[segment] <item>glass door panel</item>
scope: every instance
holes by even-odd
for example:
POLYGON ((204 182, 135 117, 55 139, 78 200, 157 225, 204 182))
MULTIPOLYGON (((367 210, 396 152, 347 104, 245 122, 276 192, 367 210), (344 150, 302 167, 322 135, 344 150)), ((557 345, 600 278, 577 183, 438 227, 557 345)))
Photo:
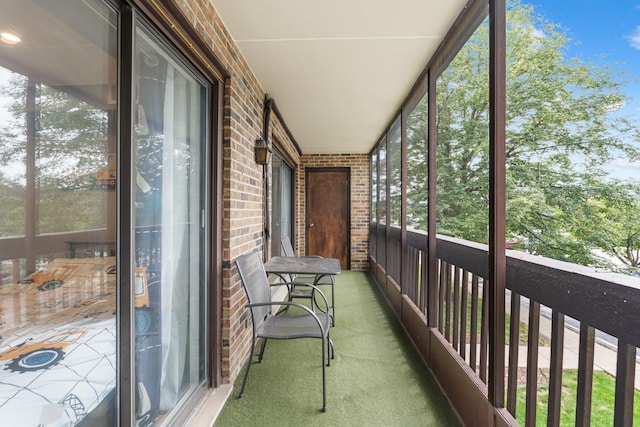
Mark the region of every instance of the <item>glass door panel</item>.
POLYGON ((281 240, 286 237, 290 238, 295 247, 293 236, 293 221, 292 216, 293 208, 292 187, 293 171, 279 155, 274 154, 272 158, 272 174, 273 178, 272 193, 273 197, 272 208, 272 226, 271 255, 281 255, 281 240))
POLYGON ((81 2, 23 0, 3 3, 0 32, 11 32, 0 43, 0 392, 0 424, 14 426, 115 425, 116 358, 116 260, 115 256, 116 202, 116 112, 118 15, 99 0, 85 0, 81 2))
POLYGON ((204 223, 205 191, 205 148, 209 95, 208 86, 153 34, 138 23, 135 33, 135 99, 134 172, 135 233, 134 250, 136 266, 135 299, 135 340, 136 416, 139 425, 153 424, 160 413, 170 412, 180 400, 204 381, 206 372, 205 357, 205 260, 206 228, 204 223))

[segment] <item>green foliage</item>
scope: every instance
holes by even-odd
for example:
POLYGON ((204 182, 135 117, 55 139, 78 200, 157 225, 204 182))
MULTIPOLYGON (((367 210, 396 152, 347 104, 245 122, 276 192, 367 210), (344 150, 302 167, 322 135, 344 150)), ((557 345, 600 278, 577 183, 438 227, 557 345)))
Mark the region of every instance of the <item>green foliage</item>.
POLYGON ((2 221, 0 221, 0 236, 16 236, 24 234, 24 224, 23 226, 25 212, 24 189, 21 185, 7 179, 0 172, 0 200, 2 200, 0 211, 2 215, 2 221))
POLYGON ((0 83, 0 96, 6 109, 0 129, 0 166, 13 174, 0 176, 0 213, 3 219, 0 229, 0 236, 19 236, 25 233, 26 206, 33 202, 36 206, 28 210, 36 216, 36 233, 49 233, 104 228, 107 220, 107 200, 110 194, 95 185, 95 173, 107 169, 108 145, 108 112, 92 105, 90 100, 80 93, 74 93, 73 88, 58 89, 41 83, 30 83, 25 77, 12 73, 10 78, 0 83), (33 146, 31 161, 27 159, 27 146, 33 146), (26 198, 29 191, 33 198, 31 202, 26 198), (26 173, 29 166, 34 173, 26 173))
MULTIPOLYGON (((564 54, 571 42, 561 27, 546 20, 529 6, 515 0, 508 2, 507 21, 507 106, 506 110, 507 224, 508 239, 518 241, 520 247, 532 253, 586 265, 611 266, 605 257, 598 256, 594 249, 618 258, 633 267, 638 266, 639 227, 629 227, 633 210, 637 206, 639 188, 612 180, 602 166, 614 158, 639 159, 640 129, 629 119, 618 112, 625 102, 623 74, 564 54)), ((437 232, 483 243, 488 242, 489 162, 489 56, 488 23, 484 21, 437 80, 437 232)), ((409 181, 408 213, 418 228, 426 229, 426 206, 427 184, 421 148, 427 142, 426 97, 410 115, 408 123, 409 181)))
POLYGON ((416 109, 411 112, 407 119, 407 167, 410 174, 407 184, 407 220, 408 226, 420 229, 426 230, 428 194, 426 185, 428 176, 427 161, 428 121, 427 110, 426 105, 427 97, 425 97, 416 109))
POLYGON ((572 231, 579 238, 593 246, 601 249, 614 257, 628 268, 632 270, 640 267, 640 223, 637 218, 640 211, 640 205, 636 186, 621 183, 593 185, 592 192, 586 199, 583 208, 574 217, 574 224, 587 224, 587 226, 577 226, 572 231))
POLYGON ((26 78, 13 73, 10 79, 0 86, 0 96, 11 101, 8 109, 14 119, 0 130, 0 137, 4 143, 0 146, 0 165, 6 166, 14 162, 24 163, 25 148, 27 137, 28 90, 34 90, 34 108, 36 132, 35 137, 38 173, 41 176, 55 177, 60 182, 78 175, 94 173, 105 167, 107 155, 108 114, 103 110, 94 107, 71 92, 67 92, 42 84, 36 84, 29 89, 29 84, 26 78))

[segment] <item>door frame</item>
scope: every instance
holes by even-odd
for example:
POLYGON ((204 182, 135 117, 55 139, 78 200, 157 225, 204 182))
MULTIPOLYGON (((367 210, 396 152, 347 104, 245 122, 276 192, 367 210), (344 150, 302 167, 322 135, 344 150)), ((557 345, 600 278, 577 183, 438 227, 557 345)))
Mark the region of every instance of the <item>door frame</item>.
POLYGON ((351 268, 351 215, 351 167, 319 167, 305 168, 305 169, 305 198, 304 202, 305 210, 305 220, 304 224, 305 242, 305 255, 309 255, 309 248, 308 229, 307 225, 309 222, 309 179, 310 174, 317 172, 346 172, 347 199, 346 203, 347 215, 345 223, 346 228, 347 260, 346 259, 347 269, 351 268))

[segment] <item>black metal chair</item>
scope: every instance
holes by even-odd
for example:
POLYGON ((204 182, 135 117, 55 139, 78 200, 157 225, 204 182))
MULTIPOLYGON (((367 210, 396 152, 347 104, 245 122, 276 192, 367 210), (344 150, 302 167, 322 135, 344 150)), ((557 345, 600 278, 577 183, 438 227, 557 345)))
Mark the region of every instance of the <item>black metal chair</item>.
POLYGON ((330 366, 330 359, 335 357, 333 345, 330 339, 330 318, 327 299, 321 291, 314 286, 314 294, 321 297, 327 307, 327 312, 321 312, 317 313, 307 306, 290 301, 272 301, 270 285, 259 253, 255 252, 240 257, 235 261, 247 296, 248 302, 245 307, 250 308, 252 319, 252 339, 251 348, 243 381, 238 397, 242 397, 254 355, 256 342, 259 338, 263 339, 258 356, 258 362, 262 361, 266 345, 268 339, 319 338, 322 343, 322 386, 323 400, 322 411, 326 412, 326 381, 325 366, 330 366), (273 315, 273 307, 282 306, 296 307, 295 312, 300 314, 289 314, 293 311, 286 310, 287 315, 273 315))
MULTIPOLYGON (((313 289, 308 286, 313 285, 318 287, 323 286, 330 286, 331 296, 330 295, 331 302, 330 306, 331 312, 332 326, 335 326, 334 282, 334 275, 297 275, 289 277, 289 283, 290 281, 289 292, 289 300, 292 300, 296 298, 305 298, 313 300, 313 289)), ((281 242, 282 256, 289 257, 295 256, 291 241, 290 241, 289 237, 282 237, 281 242)), ((310 257, 321 257, 317 255, 313 255, 310 257)))

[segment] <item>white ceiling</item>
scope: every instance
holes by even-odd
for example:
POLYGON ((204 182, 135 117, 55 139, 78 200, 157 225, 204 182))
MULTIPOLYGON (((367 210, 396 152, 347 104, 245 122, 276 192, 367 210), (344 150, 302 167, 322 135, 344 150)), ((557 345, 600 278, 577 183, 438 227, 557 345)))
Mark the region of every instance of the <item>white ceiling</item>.
POLYGON ((451 26, 466 4, 466 0, 248 0, 211 0, 266 93, 273 98, 287 125, 305 154, 320 153, 368 153, 399 109, 400 105, 451 26))

